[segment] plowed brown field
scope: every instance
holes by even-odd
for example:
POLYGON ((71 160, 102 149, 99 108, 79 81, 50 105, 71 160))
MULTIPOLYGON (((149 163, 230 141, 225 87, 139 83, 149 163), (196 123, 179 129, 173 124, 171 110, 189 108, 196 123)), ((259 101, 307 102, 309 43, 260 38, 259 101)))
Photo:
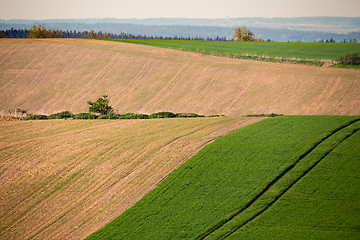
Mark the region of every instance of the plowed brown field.
POLYGON ((58 120, 36 121, 0 122, 0 239, 82 239, 102 227, 136 202, 171 172, 205 145, 219 136, 241 127, 259 120, 255 119, 219 117, 221 118, 128 120, 58 120))
POLYGON ((19 107, 33 113, 49 114, 65 110, 75 112, 87 112, 87 101, 96 99, 105 93, 109 95, 111 105, 120 112, 152 113, 160 111, 183 112, 192 112, 200 114, 223 114, 231 116, 259 113, 306 114, 331 114, 360 115, 360 71, 353 69, 323 68, 313 66, 259 62, 210 56, 167 49, 121 43, 92 40, 57 39, 35 40, 0 40, 0 112, 19 107))

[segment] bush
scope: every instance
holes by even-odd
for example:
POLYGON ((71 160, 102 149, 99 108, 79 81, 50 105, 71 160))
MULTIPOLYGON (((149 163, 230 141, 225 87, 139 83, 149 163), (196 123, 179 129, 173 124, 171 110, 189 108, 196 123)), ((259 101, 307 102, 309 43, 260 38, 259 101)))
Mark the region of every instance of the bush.
POLYGON ((176 116, 177 115, 171 112, 157 112, 159 113, 154 113, 149 116, 149 118, 175 118, 176 116))
POLYGON ((74 116, 75 115, 68 111, 64 111, 59 113, 49 115, 48 118, 49 119, 60 119, 73 118, 74 116))
POLYGON ((272 117, 283 116, 283 114, 269 113, 271 114, 254 114, 246 115, 243 117, 272 117))
POLYGON ((149 116, 145 114, 137 114, 136 118, 139 119, 149 119, 149 116))
POLYGON ((122 119, 148 119, 149 117, 148 115, 144 114, 127 113, 126 113, 125 114, 121 114, 119 118, 122 119))
POLYGON ((272 113, 267 115, 268 117, 272 117, 283 116, 283 114, 280 114, 272 113))
POLYGON ((204 115, 200 115, 193 113, 176 113, 176 115, 175 113, 176 117, 181 118, 198 117, 204 117, 204 115))
POLYGON ((77 113, 79 114, 74 115, 74 119, 96 119, 97 117, 96 115, 89 113, 77 113))
POLYGON ((120 119, 121 114, 120 116, 120 114, 110 113, 111 114, 101 115, 96 118, 98 119, 120 119))
POLYGON ((358 53, 349 53, 338 57, 336 60, 339 64, 346 65, 360 65, 360 56, 359 58, 358 53))
POLYGON ((39 114, 28 114, 26 118, 24 119, 29 120, 44 120, 48 119, 48 116, 39 114))

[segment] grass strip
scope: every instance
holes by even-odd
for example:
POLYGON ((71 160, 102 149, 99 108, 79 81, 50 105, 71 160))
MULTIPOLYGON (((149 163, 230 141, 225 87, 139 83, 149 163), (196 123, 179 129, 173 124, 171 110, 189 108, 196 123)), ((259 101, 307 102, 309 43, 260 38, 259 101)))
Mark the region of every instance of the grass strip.
POLYGON ((285 63, 314 65, 321 66, 326 62, 323 60, 334 60, 341 55, 352 52, 360 54, 360 44, 352 43, 305 43, 283 42, 245 42, 223 41, 201 41, 179 40, 151 40, 117 39, 101 39, 103 40, 153 46, 158 47, 174 49, 185 51, 195 52, 208 55, 223 56, 234 58, 247 59, 260 61, 285 63))

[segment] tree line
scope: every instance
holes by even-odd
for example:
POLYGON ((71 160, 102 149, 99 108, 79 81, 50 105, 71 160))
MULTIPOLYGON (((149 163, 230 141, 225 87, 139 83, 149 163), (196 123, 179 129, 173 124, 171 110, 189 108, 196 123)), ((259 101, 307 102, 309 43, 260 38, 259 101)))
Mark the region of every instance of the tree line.
MULTIPOLYGON (((142 119, 165 118, 185 118, 204 117, 206 116, 193 113, 180 113, 164 112, 160 112, 154 113, 149 115, 145 114, 127 113, 123 114, 114 113, 114 109, 109 105, 108 95, 104 95, 93 102, 89 101, 86 103, 90 105, 88 113, 82 113, 74 114, 68 111, 65 111, 49 115, 50 116, 39 114, 26 114, 26 111, 22 111, 21 119, 26 120, 35 120, 58 119, 66 119, 70 118, 77 119, 142 119), (27 116, 23 117, 25 113, 27 116)), ((219 117, 224 115, 211 115, 210 117, 219 117)), ((18 113, 20 110, 18 108, 18 113)), ((17 115, 14 116, 18 117, 17 115)))
POLYGON ((67 31, 51 29, 46 29, 44 25, 33 25, 33 27, 29 29, 16 29, 12 28, 7 30, 0 30, 0 38, 99 38, 122 39, 146 39, 169 40, 186 40, 219 41, 227 41, 226 37, 217 36, 213 38, 211 37, 204 38, 202 37, 180 37, 176 36, 172 37, 157 36, 137 35, 134 34, 121 32, 120 34, 116 34, 104 32, 101 31, 97 32, 93 30, 87 31, 67 31))
MULTIPOLYGON (((175 36, 171 37, 163 36, 154 36, 135 34, 128 33, 122 32, 118 34, 109 33, 101 31, 97 32, 93 30, 87 31, 73 31, 65 30, 67 31, 51 29, 46 29, 44 25, 34 25, 29 29, 16 29, 12 28, 7 30, 0 30, 0 38, 99 38, 122 39, 145 39, 168 40, 189 40, 212 41, 226 41, 259 42, 264 41, 262 37, 256 37, 252 30, 244 26, 238 27, 234 29, 231 39, 227 39, 227 38, 223 36, 209 37, 181 37, 175 36)), ((353 37, 349 40, 344 39, 344 40, 337 39, 337 41, 335 41, 332 37, 328 40, 324 38, 316 41, 330 43, 334 42, 351 42, 355 43, 358 42, 356 38, 353 37)), ((267 39, 266 42, 272 42, 272 39, 267 39)))

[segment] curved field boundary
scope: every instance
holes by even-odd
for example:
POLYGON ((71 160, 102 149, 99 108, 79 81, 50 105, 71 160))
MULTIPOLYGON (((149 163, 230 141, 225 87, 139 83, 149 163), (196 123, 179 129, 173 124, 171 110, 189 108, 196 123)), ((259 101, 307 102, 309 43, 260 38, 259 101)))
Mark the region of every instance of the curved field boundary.
MULTIPOLYGON (((271 118, 239 130, 218 139, 187 161, 132 207, 101 229, 91 235, 86 239, 194 239, 220 222, 224 223, 230 216, 240 211, 271 182, 302 156, 327 136, 351 122, 360 119, 360 117, 339 116, 285 116, 277 118, 271 118)), ((238 219, 246 221, 254 216, 272 201, 304 172, 308 169, 312 162, 307 159, 312 156, 315 162, 334 145, 329 146, 329 140, 335 143, 343 139, 344 131, 340 131, 320 144, 291 170, 291 174, 286 174, 260 198, 244 212, 224 226, 226 231, 221 232, 222 237, 229 233, 228 226, 234 226, 229 230, 234 230, 240 225, 238 219)), ((292 191, 295 187, 304 182, 314 171, 310 171, 306 176, 287 192, 292 191)), ((283 200, 284 196, 277 201, 292 206, 289 202, 283 200)), ((266 213, 273 211, 279 204, 274 204, 266 213)), ((231 237, 242 237, 237 230, 231 237)), ((261 226, 262 222, 256 218, 249 226, 254 222, 261 226)), ((220 233, 221 229, 215 231, 210 237, 220 233)))
POLYGON ((99 229, 133 205, 170 173, 215 138, 224 135, 241 127, 260 120, 261 119, 220 117, 214 118, 130 120, 62 120, 1 122, 0 128, 0 239, 82 239, 99 229))
POLYGON ((360 129, 360 124, 356 124, 360 119, 357 119, 335 130, 323 138, 301 156, 290 166, 265 187, 264 190, 254 197, 244 208, 233 214, 227 219, 218 223, 202 234, 195 239, 225 239, 245 225, 263 213, 269 208, 295 184, 299 181, 341 143, 360 129))
POLYGON ((121 42, 145 45, 175 49, 184 51, 199 52, 204 54, 208 54, 232 57, 237 57, 268 61, 286 59, 301 63, 301 60, 309 60, 307 63, 313 62, 311 60, 321 60, 325 59, 329 60, 333 60, 342 54, 349 52, 356 52, 360 53, 360 48, 357 44, 327 43, 292 43, 270 42, 247 42, 225 41, 199 41, 177 40, 156 40, 112 39, 102 39, 108 41, 121 42))

